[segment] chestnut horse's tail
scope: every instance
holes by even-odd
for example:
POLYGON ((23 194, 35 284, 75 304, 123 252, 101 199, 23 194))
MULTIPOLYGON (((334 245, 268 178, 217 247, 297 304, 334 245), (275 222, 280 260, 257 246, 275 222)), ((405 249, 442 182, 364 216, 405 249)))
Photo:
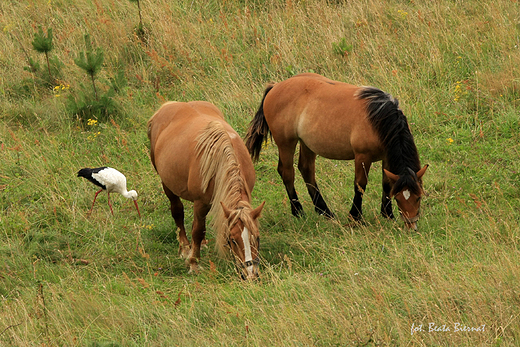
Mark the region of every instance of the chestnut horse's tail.
POLYGON ((259 108, 250 124, 247 134, 245 138, 245 144, 254 162, 258 161, 259 157, 262 147, 263 142, 267 142, 270 131, 269 127, 265 118, 263 109, 264 101, 266 97, 269 92, 274 86, 274 84, 269 84, 265 90, 263 98, 259 108))

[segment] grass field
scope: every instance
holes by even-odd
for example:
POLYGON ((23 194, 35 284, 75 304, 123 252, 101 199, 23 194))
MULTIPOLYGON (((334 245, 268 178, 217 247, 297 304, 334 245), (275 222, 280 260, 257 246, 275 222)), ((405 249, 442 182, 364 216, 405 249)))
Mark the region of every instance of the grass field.
MULTIPOLYGON (((140 31, 137 3, 126 0, 9 0, 0 2, 0 290, 0 346, 520 346, 520 215, 519 211, 520 2, 512 0, 482 1, 382 1, 260 0, 190 1, 140 0, 143 27, 140 31), (401 221, 386 221, 379 215, 381 162, 373 165, 364 201, 364 224, 352 225, 348 217, 353 191, 353 163, 317 158, 317 176, 323 195, 338 218, 333 222, 316 215, 300 175, 295 183, 307 216, 300 219, 293 218, 282 182, 276 171, 277 153, 275 144, 267 144, 256 167, 257 178, 252 205, 267 201, 261 219, 261 280, 252 283, 240 281, 230 260, 219 258, 212 246, 213 234, 209 231, 210 246, 203 251, 201 263, 205 270, 197 275, 188 274, 183 260, 178 258, 178 242, 167 199, 149 159, 146 122, 165 100, 208 100, 219 107, 236 130, 243 136, 261 100, 265 84, 303 72, 316 72, 333 79, 359 85, 373 85, 396 96, 411 126, 423 165, 431 164, 424 178, 425 191, 417 233, 404 228, 401 221), (111 165, 126 174, 129 188, 138 190, 141 220, 131 202, 114 193, 112 217, 104 194, 100 194, 91 216, 87 216, 96 187, 75 175, 79 168, 111 165), (84 34, 104 52, 104 63, 94 82, 100 97, 96 102, 91 79, 74 61, 85 48, 84 34), (39 27, 54 32, 49 68, 44 54, 34 51, 31 44, 39 27), (89 102, 110 111, 91 115, 89 102)), ((191 228, 191 203, 185 203, 187 224, 191 228)))

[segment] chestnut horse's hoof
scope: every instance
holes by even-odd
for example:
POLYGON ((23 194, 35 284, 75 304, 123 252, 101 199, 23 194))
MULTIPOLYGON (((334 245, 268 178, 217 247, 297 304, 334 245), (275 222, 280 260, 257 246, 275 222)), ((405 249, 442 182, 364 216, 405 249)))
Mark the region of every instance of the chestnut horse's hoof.
POLYGON ((188 273, 191 274, 197 274, 204 269, 200 266, 198 264, 197 260, 192 258, 188 261, 189 269, 188 273))
POLYGON ((191 251, 191 249, 190 245, 180 245, 179 250, 179 254, 180 258, 184 259, 188 259, 190 255, 191 251))

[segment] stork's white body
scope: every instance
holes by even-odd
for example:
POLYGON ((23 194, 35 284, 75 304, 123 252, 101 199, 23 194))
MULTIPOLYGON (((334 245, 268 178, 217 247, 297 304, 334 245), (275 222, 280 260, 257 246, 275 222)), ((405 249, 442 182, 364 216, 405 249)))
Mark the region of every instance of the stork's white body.
POLYGON ((127 191, 126 182, 126 178, 122 173, 115 169, 108 167, 101 167, 92 169, 88 168, 81 169, 78 173, 78 177, 83 177, 101 188, 96 194, 90 211, 92 211, 97 196, 101 191, 106 190, 108 195, 108 203, 113 214, 112 207, 110 201, 110 193, 114 192, 120 194, 126 198, 132 199, 140 216, 139 208, 136 201, 137 199, 137 193, 135 190, 127 191))
POLYGON ((92 173, 92 177, 107 188, 104 189, 109 193, 113 192, 118 193, 122 195, 126 198, 130 198, 134 199, 137 198, 137 194, 135 190, 127 191, 126 182, 126 177, 122 173, 115 169, 108 167, 96 173, 92 173))

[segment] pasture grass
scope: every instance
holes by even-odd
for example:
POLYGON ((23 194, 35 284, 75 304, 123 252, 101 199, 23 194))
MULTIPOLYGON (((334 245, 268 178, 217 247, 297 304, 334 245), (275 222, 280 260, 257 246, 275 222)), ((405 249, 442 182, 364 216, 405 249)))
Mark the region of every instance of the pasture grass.
MULTIPOLYGON (((519 93, 520 39, 519 4, 514 1, 320 1, 140 1, 146 37, 136 35, 137 7, 128 0, 33 1, 3 1, 0 5, 0 289, 0 344, 8 346, 280 346, 516 346, 520 338, 519 245, 519 93), (294 219, 281 180, 276 172, 277 146, 268 143, 255 167, 257 175, 253 205, 266 201, 261 223, 261 280, 250 284, 239 280, 230 261, 218 257, 212 246, 213 235, 209 232, 210 246, 202 251, 202 273, 191 276, 177 254, 178 242, 168 203, 149 159, 145 123, 164 100, 205 100, 215 103, 242 136, 259 104, 265 84, 310 71, 357 85, 374 85, 396 96, 409 121, 423 163, 431 164, 424 178, 426 192, 418 233, 405 230, 401 221, 386 221, 379 214, 381 163, 373 164, 364 203, 364 223, 355 226, 347 219, 353 193, 353 163, 317 158, 317 181, 337 220, 332 222, 316 215, 301 178, 297 176, 296 187, 307 215, 294 219), (96 46, 104 49, 105 63, 95 82, 101 93, 106 93, 117 79, 121 89, 113 98, 120 113, 109 121, 85 122, 70 112, 66 99, 77 95, 91 82, 74 63, 88 33, 96 46), (129 189, 137 189, 143 219, 139 219, 132 202, 113 194, 114 217, 110 213, 105 194, 100 195, 91 216, 87 216, 96 188, 75 174, 81 167, 113 166, 127 175, 129 189), (47 86, 38 74, 27 71, 28 56, 44 65, 43 57, 32 51, 30 42, 39 26, 54 29, 53 53, 62 64, 57 88, 47 86), (481 331, 454 331, 455 324, 476 328, 486 325, 481 331)), ((191 203, 185 203, 187 227, 192 223, 191 203)))

